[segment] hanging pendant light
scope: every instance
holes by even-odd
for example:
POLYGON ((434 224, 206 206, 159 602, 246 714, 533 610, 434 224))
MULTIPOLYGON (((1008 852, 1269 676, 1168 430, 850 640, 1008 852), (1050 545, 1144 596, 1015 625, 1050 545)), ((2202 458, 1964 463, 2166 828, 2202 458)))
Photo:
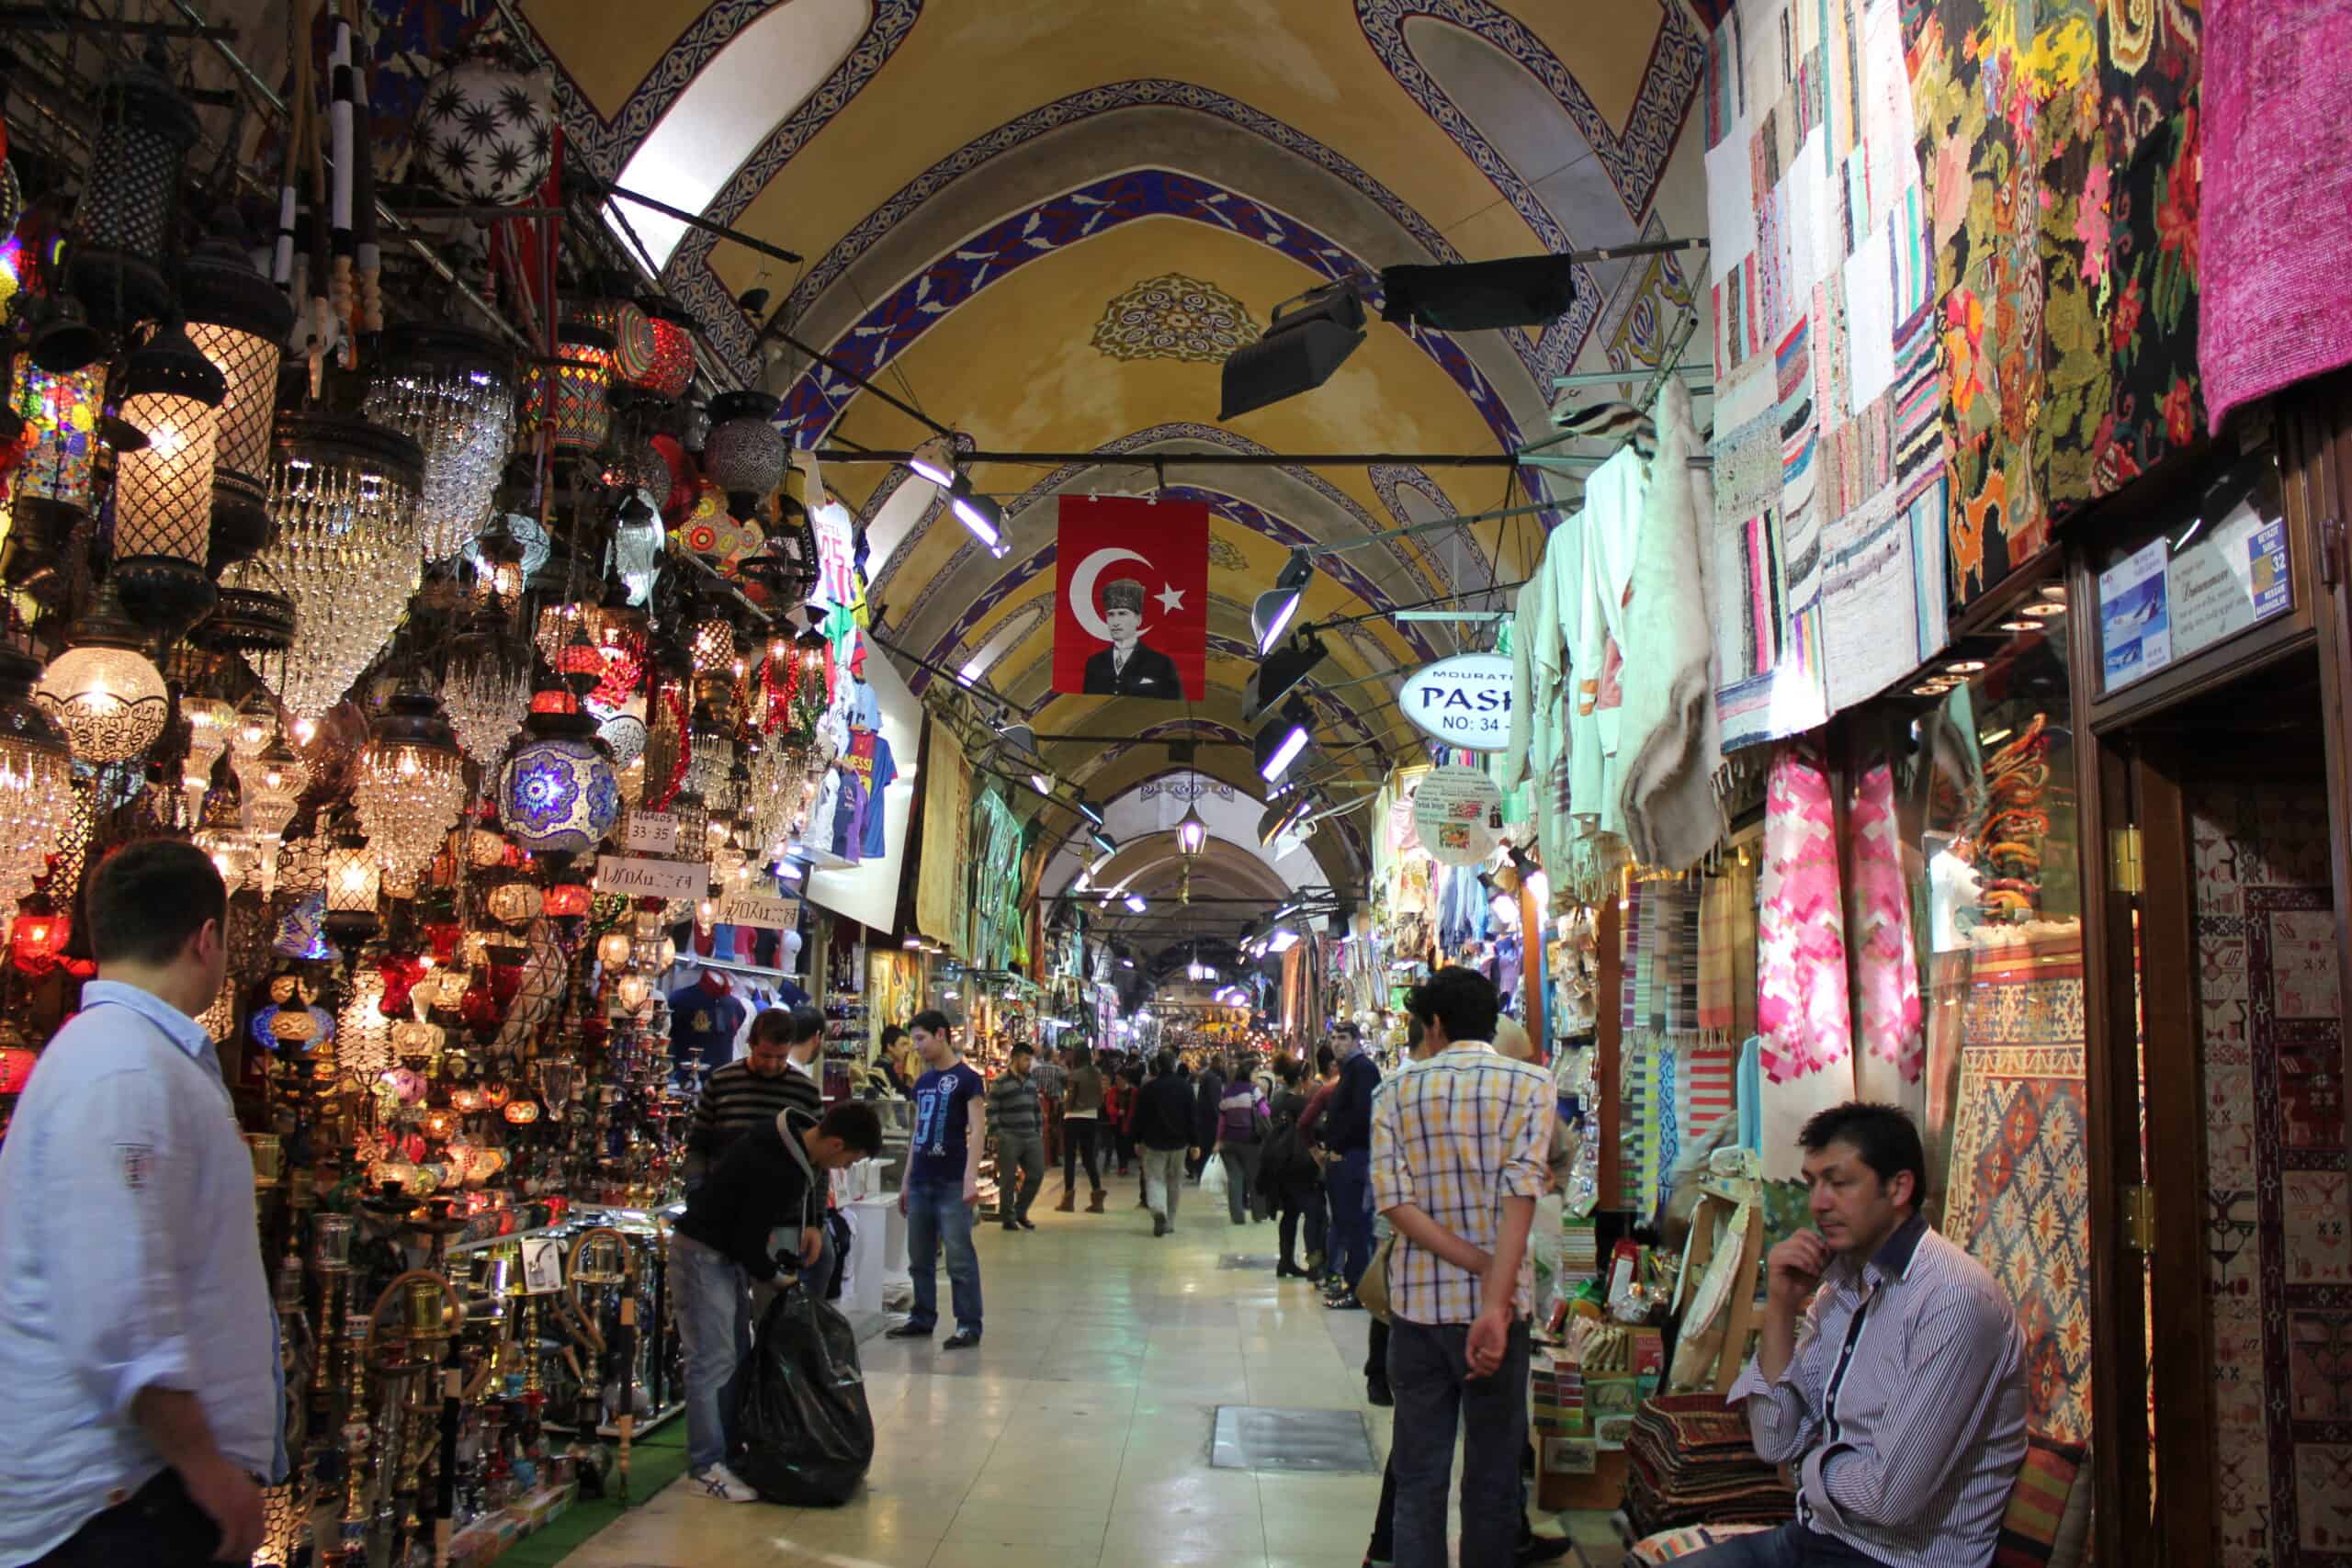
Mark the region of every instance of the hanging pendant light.
POLYGON ((1176 835, 1180 853, 1187 859, 1196 857, 1203 852, 1207 835, 1207 825, 1198 813, 1196 801, 1189 805, 1185 813, 1177 825, 1176 835))
POLYGON ((710 401, 711 427, 703 450, 703 468, 707 476, 727 493, 731 515, 741 520, 752 520, 761 502, 781 484, 789 460, 789 446, 774 422, 780 402, 775 396, 753 389, 725 392, 710 401))
POLYGON ((174 299, 165 273, 177 224, 184 161, 200 135, 197 116, 165 73, 162 39, 154 38, 147 59, 130 62, 105 77, 97 90, 98 131, 75 216, 66 274, 71 289, 96 324, 117 333, 166 312, 174 299))
POLYGON ((69 633, 68 647, 46 670, 33 697, 66 737, 75 758, 91 762, 122 762, 142 755, 161 735, 169 713, 169 698, 164 678, 145 652, 146 640, 140 628, 122 616, 111 580, 92 610, 69 633))
POLYGON ((526 850, 541 855, 568 855, 591 849, 609 832, 619 813, 619 795, 610 761, 596 737, 595 720, 579 711, 577 703, 560 690, 552 693, 561 705, 537 705, 525 723, 527 737, 515 748, 502 774, 498 800, 501 823, 509 836, 526 850))
POLYGON ((56 581, 56 563, 74 527, 90 514, 107 370, 103 362, 62 374, 40 367, 31 353, 17 355, 8 409, 21 422, 17 442, 22 450, 6 481, 9 487, 9 525, 5 547, 0 549, 0 577, 15 586, 56 581))
POLYGON ((609 391, 613 378, 613 340, 611 334, 584 321, 573 321, 560 326, 553 359, 531 364, 524 373, 516 446, 529 445, 544 423, 550 429, 553 447, 560 453, 584 453, 602 446, 609 431, 611 415, 609 391))
POLYGON ((366 834, 347 819, 335 834, 326 857, 324 926, 330 936, 340 945, 347 948, 370 939, 382 928, 378 910, 381 888, 381 869, 366 834))
POLYGON ((71 807, 71 755, 67 742, 33 699, 34 685, 42 673, 39 662, 17 649, 0 646, 0 905, 11 905, 29 893, 62 837, 71 807))
POLYGON ((439 701, 430 694, 406 689, 389 698, 358 760, 353 798, 372 852, 389 881, 405 885, 427 867, 459 815, 465 797, 463 756, 439 701))
POLYGON ((279 852, 286 829, 290 825, 310 779, 310 767, 274 728, 267 744, 257 754, 237 756, 233 765, 240 783, 246 829, 255 841, 261 876, 261 889, 265 900, 275 896, 278 875, 279 852))
POLYGON ((205 569, 209 547, 220 411, 227 392, 226 379, 176 323, 162 329, 129 357, 119 416, 147 437, 143 446, 119 455, 115 499, 116 558, 112 573, 128 614, 166 643, 174 642, 210 610, 217 592, 205 569))
POLYGON ((513 355, 487 334, 447 323, 406 323, 389 328, 362 409, 368 419, 415 439, 423 454, 424 478, 416 521, 422 553, 426 561, 440 561, 458 553, 480 534, 491 515, 496 488, 513 440, 517 389, 513 355))
POLYGON ((186 794, 189 817, 193 819, 201 816, 215 764, 227 751, 237 715, 232 705, 221 698, 200 695, 182 694, 178 710, 189 729, 188 748, 182 762, 182 787, 186 794))
POLYGON ((682 397, 691 381, 695 366, 694 342, 695 318, 668 300, 641 297, 639 302, 647 316, 655 342, 652 366, 638 385, 655 396, 668 400, 682 397))
POLYGON ((268 498, 277 536, 269 547, 236 570, 242 579, 282 588, 296 603, 299 635, 281 660, 247 660, 265 682, 283 671, 276 694, 292 717, 314 723, 347 692, 354 679, 379 652, 399 621, 416 583, 420 560, 414 519, 422 484, 423 455, 413 439, 366 421, 331 414, 280 412, 274 429, 268 498))
POLYGON ((612 388, 615 393, 641 390, 653 370, 659 345, 654 326, 642 307, 626 293, 626 281, 616 276, 599 275, 595 286, 604 291, 600 297, 582 300, 571 307, 569 317, 603 332, 612 340, 612 388))
MULTIPOLYGON (((188 338, 224 378, 212 487, 210 550, 204 564, 212 574, 264 547, 270 536, 266 482, 280 349, 294 321, 294 309, 285 294, 253 266, 232 231, 223 231, 195 246, 180 268, 180 287, 188 338)), ((232 212, 219 226, 224 231, 236 222, 232 212)))

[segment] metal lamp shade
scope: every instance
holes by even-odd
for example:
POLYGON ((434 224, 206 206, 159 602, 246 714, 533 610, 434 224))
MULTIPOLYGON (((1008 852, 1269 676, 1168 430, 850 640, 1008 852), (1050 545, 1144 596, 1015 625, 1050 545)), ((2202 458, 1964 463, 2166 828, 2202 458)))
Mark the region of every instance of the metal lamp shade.
POLYGON ((94 322, 116 333, 167 311, 174 297, 164 271, 177 223, 182 167, 200 131, 195 113, 160 70, 135 61, 107 77, 98 90, 98 132, 75 217, 67 270, 68 283, 94 322))
POLYGON ((70 647, 48 667, 35 697, 65 734, 76 758, 94 762, 120 762, 141 757, 160 737, 168 716, 169 697, 161 673, 135 645, 109 637, 70 647))
POLYGON ((515 422, 516 381, 513 356, 486 334, 447 324, 404 324, 390 330, 362 408, 368 418, 416 440, 424 458, 417 527, 423 558, 435 562, 455 555, 480 535, 489 519, 515 422))
POLYGON ((123 400, 120 417, 148 435, 147 446, 119 455, 116 492, 116 539, 118 552, 127 557, 169 557, 201 566, 209 550, 219 410, 192 397, 170 393, 136 393, 123 400))
POLYGON ((789 460, 789 447, 781 431, 772 422, 779 403, 774 396, 755 391, 735 391, 714 398, 710 410, 712 423, 703 449, 703 468, 709 479, 727 493, 736 516, 746 518, 758 502, 780 485, 789 460))
POLYGON ((189 341, 222 376, 226 390, 219 411, 212 494, 212 540, 207 567, 212 573, 264 547, 269 539, 266 479, 281 346, 292 324, 294 310, 285 295, 253 267, 236 243, 216 238, 194 248, 181 270, 181 295, 189 341))

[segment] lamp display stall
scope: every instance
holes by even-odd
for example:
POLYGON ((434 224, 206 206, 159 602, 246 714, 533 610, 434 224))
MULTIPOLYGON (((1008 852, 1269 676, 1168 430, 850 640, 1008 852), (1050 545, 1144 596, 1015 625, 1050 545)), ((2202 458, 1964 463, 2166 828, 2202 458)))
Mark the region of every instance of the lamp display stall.
MULTIPOLYGON (((0 291, 0 1134, 95 964, 69 911, 110 851, 157 835, 195 842, 229 890, 227 980, 205 1013, 247 1141, 284 1347, 290 1480, 270 1491, 261 1564, 380 1568, 467 1560, 584 1491, 630 1489, 631 1446, 681 1408, 684 1379, 663 1269, 700 1068, 673 1061, 664 980, 682 945, 707 939, 729 897, 797 897, 798 850, 848 729, 858 627, 796 597, 803 544, 774 498, 793 455, 770 395, 711 383, 695 316, 663 298, 624 298, 625 258, 597 225, 565 225, 560 278, 594 281, 508 320, 450 269, 300 251, 265 274, 246 255, 276 209, 207 211, 190 168, 226 124, 180 94, 185 62, 117 59, 86 150, 3 139, 5 185, 79 201, 0 291), (761 573, 726 577, 674 537, 710 483, 761 573), (627 824, 660 817, 673 831, 649 849, 627 824), (627 862, 664 866, 660 887, 632 883, 627 862)), ((548 121, 533 79, 477 59, 450 63, 428 106, 441 132, 471 106, 518 127, 548 121)), ((307 184, 316 139, 286 135, 288 185, 307 184)), ((466 185, 473 199, 522 200, 539 181, 466 185)))

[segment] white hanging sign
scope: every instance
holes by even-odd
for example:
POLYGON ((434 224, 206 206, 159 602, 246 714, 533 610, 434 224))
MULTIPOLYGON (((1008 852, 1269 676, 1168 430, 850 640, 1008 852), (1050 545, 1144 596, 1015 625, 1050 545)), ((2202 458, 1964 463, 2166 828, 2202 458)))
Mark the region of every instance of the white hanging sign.
POLYGON ((679 820, 676 815, 635 809, 626 815, 623 849, 657 855, 672 854, 676 852, 679 820))
POLYGON ((722 895, 718 903, 714 923, 737 925, 784 931, 797 929, 802 906, 799 900, 752 888, 734 888, 722 895))
POLYGON ((1501 794, 1494 781, 1481 768, 1458 764, 1432 768, 1420 781, 1414 803, 1414 822, 1421 844, 1440 865, 1465 865, 1484 861, 1496 850, 1501 836, 1501 794))
POLYGON ((1472 750, 1495 751, 1507 749, 1514 689, 1512 660, 1506 656, 1488 652, 1457 655, 1419 669, 1407 678, 1396 699, 1409 722, 1448 745, 1472 750))
POLYGON ((706 896, 710 879, 709 863, 658 860, 605 854, 598 857, 594 886, 598 891, 644 897, 697 900, 706 896))

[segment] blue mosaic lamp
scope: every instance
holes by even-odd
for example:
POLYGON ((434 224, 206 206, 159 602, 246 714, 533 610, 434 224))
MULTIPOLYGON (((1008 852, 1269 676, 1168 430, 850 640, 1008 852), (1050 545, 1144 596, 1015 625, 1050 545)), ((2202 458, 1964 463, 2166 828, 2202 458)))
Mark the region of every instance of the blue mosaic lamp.
POLYGON ((511 755, 502 775, 499 795, 500 823, 510 839, 535 855, 569 855, 593 849, 614 827, 619 812, 619 795, 612 766, 594 717, 582 712, 567 692, 539 693, 525 725, 526 735, 511 755))

